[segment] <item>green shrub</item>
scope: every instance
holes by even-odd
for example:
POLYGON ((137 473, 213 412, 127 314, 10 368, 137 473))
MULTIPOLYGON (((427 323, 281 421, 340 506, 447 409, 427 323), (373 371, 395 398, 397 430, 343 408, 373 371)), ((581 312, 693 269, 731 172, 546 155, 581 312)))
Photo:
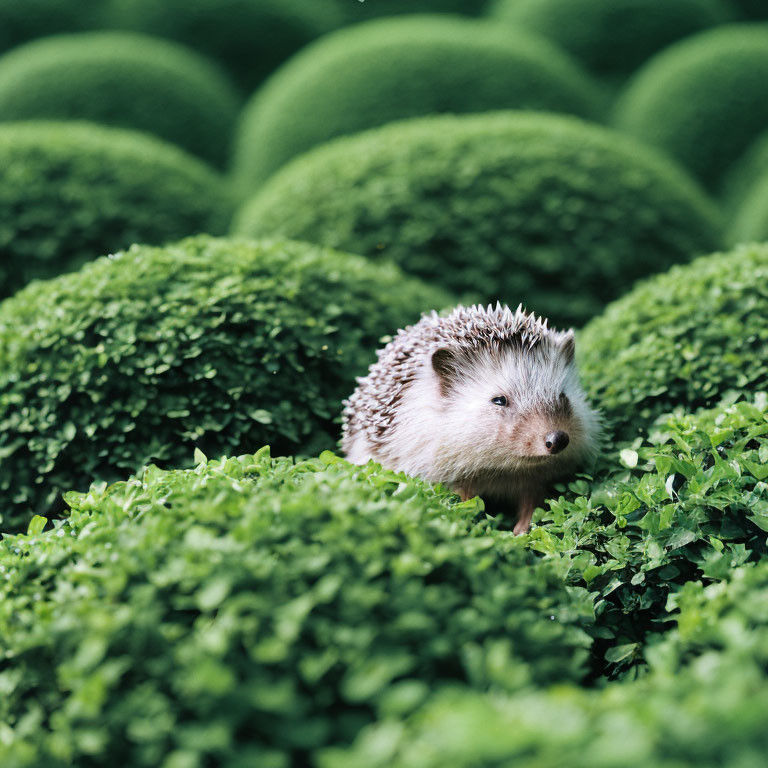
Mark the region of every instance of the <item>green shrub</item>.
POLYGON ((0 59, 0 118, 4 121, 40 119, 63 120, 72 119, 93 121, 152 133, 220 166, 227 160, 238 104, 231 85, 212 63, 176 44, 140 35, 116 32, 96 32, 76 35, 64 35, 33 42, 12 51, 0 59))
POLYGON ((280 63, 318 36, 342 23, 341 13, 332 3, 313 0, 164 0, 112 0, 110 21, 117 26, 176 40, 220 62, 243 89, 252 89, 280 63))
POLYGON ((691 181, 668 161, 623 136, 567 117, 513 112, 476 116, 441 116, 395 124, 319 147, 282 169, 241 211, 234 227, 240 233, 263 235, 278 233, 379 258, 390 258, 407 271, 484 301, 498 299, 513 305, 519 302, 559 323, 581 323, 639 277, 712 248, 720 241, 718 214, 691 181))
POLYGON ((251 190, 291 158, 334 137, 351 134, 396 120, 436 113, 468 113, 507 108, 547 109, 587 116, 594 115, 598 98, 593 85, 570 59, 545 41, 501 30, 490 23, 437 16, 421 16, 381 20, 339 31, 303 51, 282 68, 252 97, 243 114, 237 136, 234 169, 251 190))
POLYGON ((625 676, 647 660, 646 647, 654 634, 667 629, 675 606, 674 596, 687 582, 704 579, 709 582, 725 579, 744 562, 767 556, 768 504, 768 399, 764 393, 751 402, 741 402, 694 414, 663 418, 647 439, 626 445, 620 454, 624 469, 614 462, 611 471, 590 486, 583 478, 570 484, 565 494, 551 501, 528 537, 532 549, 570 561, 569 581, 597 592, 594 659, 596 675, 625 676))
POLYGON ((503 22, 530 30, 551 39, 573 55, 594 73, 609 78, 621 78, 629 74, 653 54, 678 40, 729 19, 729 8, 719 0, 631 0, 497 0, 492 9, 493 16, 503 22))
POLYGON ((728 767, 762 768, 768 748, 768 685, 763 667, 741 657, 737 649, 729 653, 711 656, 673 675, 662 672, 629 684, 612 684, 603 689, 588 690, 565 686, 501 697, 458 688, 441 691, 404 724, 388 718, 363 731, 352 750, 329 750, 317 764, 319 768, 506 768, 648 768, 717 768, 728 767))
POLYGON ((103 0, 0 0, 0 53, 33 39, 63 32, 71 32, 94 28, 105 21, 103 14, 103 0))
POLYGON ((114 257, 99 259, 76 273, 29 286, 0 306, 0 504, 5 530, 27 524, 30 514, 56 512, 62 490, 83 487, 90 479, 115 480, 153 459, 170 466, 182 464, 197 445, 211 456, 269 442, 279 452, 333 446, 340 430, 335 420, 358 375, 364 372, 382 335, 418 318, 419 312, 450 303, 445 294, 405 278, 397 269, 300 243, 228 241, 201 236, 162 248, 136 246, 114 257))
POLYGON ((717 187, 727 169, 768 125, 768 26, 746 24, 729 26, 702 33, 672 46, 651 59, 630 82, 616 107, 616 125, 636 137, 660 147, 676 158, 711 189, 717 187))
POLYGON ((403 723, 384 717, 373 727, 363 731, 352 749, 327 751, 319 762, 319 768, 441 768, 446 765, 468 768, 561 768, 565 754, 569 765, 578 768, 648 768, 762 766, 768 747, 768 683, 765 672, 768 656, 768 562, 733 569, 728 581, 707 586, 694 582, 685 585, 670 606, 679 608, 678 627, 654 650, 650 674, 640 681, 607 686, 594 692, 571 687, 515 693, 514 697, 491 696, 463 688, 443 689, 403 723))
POLYGON ((93 125, 72 123, 21 123, 0 125, 0 296, 7 296, 32 279, 52 277, 99 256, 138 242, 158 244, 202 231, 218 234, 225 233, 232 216, 235 199, 223 179, 201 162, 175 148, 147 135, 93 125))
POLYGON ((728 216, 727 241, 733 244, 768 240, 768 134, 763 133, 731 168, 726 175, 723 187, 723 203, 728 216))
POLYGON ((32 535, 6 538, 0 545, 0 671, 1 763, 18 766, 123 765, 134 767, 203 765, 270 766, 309 765, 309 753, 325 745, 348 743, 376 715, 399 715, 412 709, 441 681, 458 680, 478 689, 518 690, 521 686, 580 678, 588 640, 579 625, 591 617, 591 602, 585 590, 566 590, 557 563, 535 559, 517 536, 495 530, 488 520, 473 522, 483 506, 372 466, 361 469, 328 455, 295 465, 289 460, 271 461, 264 452, 200 465, 195 470, 164 472, 152 466, 127 483, 93 487, 89 494, 68 494, 72 515, 53 530, 37 534, 42 519, 33 520, 32 535))
POLYGON ((631 293, 612 304, 583 330, 579 346, 581 371, 587 390, 621 440, 631 440, 660 414, 681 405, 687 410, 715 404, 726 396, 748 393, 768 387, 768 245, 755 245, 737 248, 733 252, 705 257, 685 266, 679 266, 634 288, 631 293))

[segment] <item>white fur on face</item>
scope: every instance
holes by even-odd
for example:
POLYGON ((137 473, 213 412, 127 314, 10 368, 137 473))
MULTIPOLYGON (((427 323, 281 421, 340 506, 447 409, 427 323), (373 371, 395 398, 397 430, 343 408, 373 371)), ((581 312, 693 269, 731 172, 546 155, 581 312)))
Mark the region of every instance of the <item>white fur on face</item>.
MULTIPOLYGON (((482 493, 482 486, 491 483, 518 485, 536 479, 546 482, 570 471, 592 452, 597 430, 597 417, 587 404, 574 367, 551 345, 541 345, 532 350, 510 349, 500 354, 484 353, 476 357, 467 368, 462 367, 455 381, 445 393, 441 392, 440 380, 426 355, 417 376, 403 394, 392 434, 386 445, 378 447, 372 457, 391 467, 434 482, 475 485, 475 492, 482 493), (558 430, 568 433, 571 443, 559 454, 550 456, 544 444, 547 434, 558 430), (507 398, 508 406, 494 405, 491 400, 499 395, 507 398)), ((350 450, 349 459, 356 460, 350 450)))

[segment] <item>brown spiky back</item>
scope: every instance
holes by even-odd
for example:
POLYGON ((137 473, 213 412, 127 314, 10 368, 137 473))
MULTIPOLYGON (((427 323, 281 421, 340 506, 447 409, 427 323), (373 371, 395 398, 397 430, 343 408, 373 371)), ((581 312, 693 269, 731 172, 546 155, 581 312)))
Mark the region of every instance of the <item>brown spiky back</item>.
POLYGON ((377 352, 378 360, 371 367, 367 376, 358 379, 358 387, 344 405, 343 429, 345 440, 360 431, 365 432, 367 439, 375 445, 386 441, 388 431, 396 418, 398 405, 405 390, 414 379, 428 355, 441 347, 463 352, 466 360, 485 352, 499 352, 514 346, 522 350, 532 350, 540 344, 557 344, 566 335, 547 328, 547 320, 525 312, 521 305, 513 312, 509 307, 497 303, 496 307, 475 305, 469 307, 459 306, 447 315, 441 316, 434 312, 423 316, 419 322, 402 330, 382 349, 377 352))

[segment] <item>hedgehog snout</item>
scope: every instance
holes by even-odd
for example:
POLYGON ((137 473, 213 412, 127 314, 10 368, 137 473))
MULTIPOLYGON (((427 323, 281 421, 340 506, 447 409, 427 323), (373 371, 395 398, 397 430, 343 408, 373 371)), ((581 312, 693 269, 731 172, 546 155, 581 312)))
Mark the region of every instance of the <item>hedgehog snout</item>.
POLYGON ((548 453, 553 455, 561 452, 568 446, 570 439, 568 433, 559 430, 547 434, 545 438, 545 446, 548 453))

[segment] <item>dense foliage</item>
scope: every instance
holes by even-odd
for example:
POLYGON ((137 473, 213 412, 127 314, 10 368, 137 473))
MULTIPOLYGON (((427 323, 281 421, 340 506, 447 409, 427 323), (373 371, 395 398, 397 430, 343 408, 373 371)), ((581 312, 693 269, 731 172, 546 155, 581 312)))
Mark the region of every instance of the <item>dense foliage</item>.
POLYGON ((220 62, 243 89, 253 89, 276 67, 296 51, 323 33, 342 23, 342 15, 332 2, 312 0, 161 0, 111 0, 109 19, 112 24, 178 41, 220 62))
POLYGON ((103 254, 126 247, 135 242, 158 244, 200 232, 223 234, 228 228, 235 201, 224 180, 201 162, 170 145, 143 134, 86 124, 72 123, 21 123, 0 125, 0 296, 7 296, 33 278, 50 278, 103 254))
POLYGON ((720 240, 718 215, 696 186, 667 160, 617 134, 571 118, 516 112, 464 117, 443 116, 399 123, 327 144, 295 160, 272 178, 239 214, 235 231, 255 235, 282 234, 379 258, 390 258, 406 270, 459 292, 515 305, 520 301, 558 323, 581 323, 600 310, 604 303, 626 290, 634 279, 718 246, 720 240))
POLYGON ((537 560, 511 532, 496 531, 476 500, 458 504, 455 496, 372 466, 361 471, 330 455, 294 465, 289 459, 273 462, 262 452, 200 465, 195 470, 164 472, 152 466, 124 484, 94 486, 88 494, 67 494, 72 516, 41 534, 42 518, 33 520, 30 535, 7 538, 0 545, 0 687, 0 763, 15 766, 126 765, 130 766, 251 765, 283 767, 308 764, 307 754, 322 746, 347 743, 377 715, 399 716, 411 710, 440 682, 455 680, 477 689, 517 690, 526 685, 580 679, 588 639, 579 626, 591 616, 591 601, 585 590, 566 589, 556 562, 537 560))
POLYGON ((716 403, 726 396, 738 396, 768 387, 768 359, 765 352, 768 341, 768 245, 741 246, 732 252, 701 258, 689 265, 676 267, 635 287, 629 294, 611 305, 585 328, 580 339, 580 364, 586 387, 621 440, 631 440, 659 414, 681 405, 688 410, 716 403))
POLYGON ((653 54, 680 39, 727 20, 732 12, 722 0, 599 0, 497 0, 492 7, 494 16, 514 27, 523 27, 551 39, 572 54, 594 73, 607 78, 620 78, 628 75, 653 54))
POLYGON ((768 554, 766 539, 768 523, 768 398, 764 393, 751 402, 741 402, 692 415, 663 418, 648 437, 626 445, 617 457, 612 455, 595 483, 577 479, 557 500, 551 500, 529 537, 532 549, 570 561, 569 582, 597 591, 594 660, 596 675, 623 676, 647 661, 646 646, 654 634, 669 628, 668 600, 687 582, 703 578, 714 582, 726 578, 737 566, 768 554))
POLYGON ((312 451, 335 444, 342 399, 351 392, 355 376, 364 372, 382 336, 419 317, 419 313, 451 302, 442 292, 405 278, 396 268, 298 243, 229 241, 200 237, 162 248, 136 246, 116 256, 97 260, 76 273, 31 285, 0 306, 0 506, 3 531, 25 525, 32 513, 56 512, 62 491, 83 488, 93 479, 114 481, 153 459, 171 467, 184 465, 196 445, 212 456, 270 442, 277 451, 312 451))
POLYGON ((573 61, 548 42, 488 23, 433 15, 380 20, 337 32, 310 46, 279 70, 246 106, 238 133, 235 170, 251 189, 291 158, 335 136, 351 134, 396 120, 436 113, 469 113, 508 108, 530 108, 593 116, 599 99, 594 86, 573 61))
POLYGON ((657 145, 675 157, 710 188, 718 187, 725 171, 768 125, 768 26, 745 24, 727 26, 702 33, 671 46, 654 57, 632 79, 616 108, 616 126, 645 141, 657 145))
POLYGON ((130 33, 94 32, 75 35, 64 35, 32 42, 7 54, 0 59, 0 119, 4 121, 41 119, 62 120, 67 119, 86 120, 153 133, 221 167, 227 159, 238 103, 231 85, 213 64, 193 52, 173 43, 130 33))

